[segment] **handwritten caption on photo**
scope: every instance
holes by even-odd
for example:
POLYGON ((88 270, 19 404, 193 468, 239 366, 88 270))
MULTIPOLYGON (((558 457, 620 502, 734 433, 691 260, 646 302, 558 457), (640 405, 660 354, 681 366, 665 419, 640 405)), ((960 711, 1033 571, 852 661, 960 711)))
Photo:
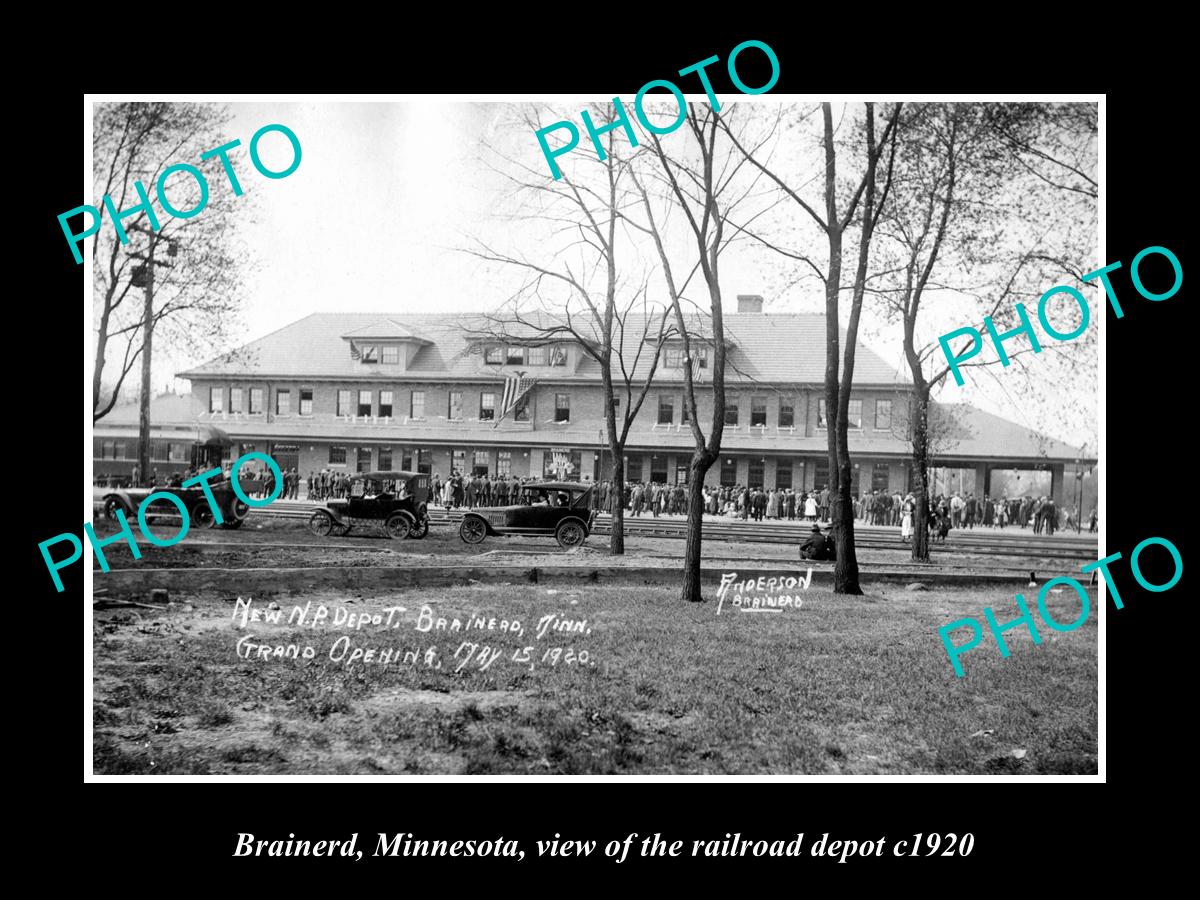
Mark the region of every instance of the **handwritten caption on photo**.
POLYGON ((441 616, 427 603, 415 611, 398 605, 378 610, 355 611, 342 606, 307 603, 295 606, 287 613, 275 603, 255 605, 253 598, 237 598, 231 619, 235 629, 244 630, 255 624, 322 630, 328 636, 331 631, 360 632, 366 628, 374 629, 373 636, 365 640, 343 632, 325 646, 307 642, 271 643, 249 632, 237 640, 235 650, 240 659, 267 661, 277 659, 313 660, 319 655, 345 668, 357 663, 374 666, 421 667, 454 673, 486 671, 499 661, 501 666, 523 666, 532 672, 537 668, 594 667, 595 653, 583 645, 594 629, 587 619, 573 618, 561 612, 548 613, 528 622, 473 614, 462 618, 441 616), (412 642, 388 642, 378 639, 379 631, 401 630, 410 635, 456 636, 443 645, 415 637, 412 642), (521 641, 514 646, 510 640, 515 637, 521 641))
POLYGON ((774 593, 778 591, 807 590, 811 584, 813 570, 810 566, 805 577, 790 575, 764 576, 736 581, 738 572, 723 573, 718 592, 717 616, 721 614, 725 600, 732 595, 731 606, 743 612, 781 612, 787 608, 799 609, 802 604, 802 596, 789 593, 774 593))

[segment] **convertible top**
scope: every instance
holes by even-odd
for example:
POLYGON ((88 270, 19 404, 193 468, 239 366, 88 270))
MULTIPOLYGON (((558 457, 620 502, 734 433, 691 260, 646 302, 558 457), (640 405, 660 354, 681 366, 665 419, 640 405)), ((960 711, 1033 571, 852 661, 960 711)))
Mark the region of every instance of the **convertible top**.
POLYGON ((372 471, 355 473, 351 480, 360 479, 379 481, 389 480, 396 481, 402 480, 406 481, 422 473, 407 471, 372 471))

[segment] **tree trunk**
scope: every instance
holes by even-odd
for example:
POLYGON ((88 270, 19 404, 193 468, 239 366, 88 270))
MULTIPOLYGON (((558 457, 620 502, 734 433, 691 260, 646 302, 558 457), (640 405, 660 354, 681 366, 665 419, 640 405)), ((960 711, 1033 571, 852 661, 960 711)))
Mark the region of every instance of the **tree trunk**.
POLYGON ((912 560, 918 562, 928 562, 930 558, 928 527, 929 495, 928 488, 928 419, 929 393, 927 388, 916 392, 914 399, 914 406, 912 467, 916 480, 914 487, 915 508, 913 515, 912 560))
POLYGON ((622 500, 624 492, 624 445, 613 445, 612 450, 612 456, 613 460, 608 504, 612 511, 610 542, 610 555, 623 555, 625 551, 623 527, 624 507, 622 500))
POLYGON ((702 602, 700 563, 701 559, 703 516, 704 507, 703 488, 704 478, 711 464, 701 453, 694 453, 691 460, 688 488, 688 525, 686 539, 684 574, 681 599, 688 602, 702 602))
POLYGON ((855 595, 862 595, 854 541, 854 512, 852 490, 852 471, 845 422, 839 422, 837 439, 839 462, 838 472, 839 498, 833 522, 834 539, 836 551, 834 575, 834 592, 855 595))

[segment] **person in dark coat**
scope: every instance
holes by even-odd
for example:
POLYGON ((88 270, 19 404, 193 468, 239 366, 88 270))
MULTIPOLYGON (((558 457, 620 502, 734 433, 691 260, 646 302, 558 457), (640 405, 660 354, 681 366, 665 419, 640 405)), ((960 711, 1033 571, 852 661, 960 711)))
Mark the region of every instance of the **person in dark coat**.
POLYGON ((800 558, 811 560, 831 560, 835 558, 835 552, 832 537, 822 533, 818 524, 813 524, 811 533, 807 540, 800 545, 800 558))

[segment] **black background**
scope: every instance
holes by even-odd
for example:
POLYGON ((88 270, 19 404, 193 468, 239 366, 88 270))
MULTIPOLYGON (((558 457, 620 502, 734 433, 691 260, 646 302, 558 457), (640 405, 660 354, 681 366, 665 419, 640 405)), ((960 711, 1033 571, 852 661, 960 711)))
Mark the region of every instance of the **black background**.
MULTIPOLYGON (((25 177, 16 177, 23 230, 7 260, 19 286, 12 300, 9 398, 20 401, 9 446, 32 445, 10 464, 10 502, 23 497, 9 519, 30 520, 17 545, 31 561, 33 604, 11 591, 10 647, 31 655, 13 681, 24 720, 10 719, 10 743, 32 754, 20 764, 58 795, 21 803, 39 847, 56 863, 119 887, 215 886, 357 884, 362 876, 394 890, 418 889, 417 876, 440 876, 435 885, 468 890, 578 890, 602 872, 637 872, 636 891, 655 875, 697 876, 714 889, 727 879, 745 889, 756 873, 786 885, 851 884, 908 870, 927 884, 969 890, 1006 872, 1019 891, 1032 865, 1043 885, 1166 839, 1174 826, 1151 817, 1173 780, 1191 776, 1186 661, 1190 655, 1185 578, 1170 592, 1151 595, 1135 585, 1124 561, 1114 567, 1126 608, 1107 610, 1107 784, 914 783, 660 783, 628 779, 596 785, 564 778, 551 784, 419 783, 158 785, 82 784, 78 669, 69 661, 79 644, 45 644, 68 630, 28 626, 88 615, 76 566, 55 595, 35 544, 79 522, 80 371, 69 348, 77 345, 82 279, 54 217, 80 204, 83 94, 74 84, 44 85, 25 111, 25 177), (730 833, 766 840, 831 833, 834 838, 895 841, 922 832, 974 833, 975 849, 968 859, 745 859, 611 860, 536 859, 533 843, 557 832, 570 839, 609 840, 661 832, 667 840, 719 839, 730 833), (524 862, 436 859, 233 859, 238 831, 265 838, 343 839, 354 831, 368 853, 380 831, 440 840, 518 838, 527 854, 524 862)), ((1126 263, 1112 278, 1127 314, 1119 321, 1107 310, 1107 450, 1100 473, 1107 480, 1107 553, 1124 553, 1152 534, 1170 539, 1186 557, 1182 515, 1190 505, 1191 406, 1184 290, 1157 304, 1138 298, 1128 279, 1128 262, 1146 245, 1168 246, 1188 270, 1182 222, 1192 191, 1186 135, 1195 111, 1175 100, 1174 53, 1163 41, 1172 28, 1163 16, 1152 26, 1123 25, 1119 36, 1070 16, 988 24, 939 21, 908 29, 864 13, 835 26, 760 17, 757 23, 662 28, 597 9, 594 20, 492 25, 484 36, 406 26, 369 36, 370 21, 322 23, 320 41, 305 37, 268 50, 293 24, 196 36, 207 48, 200 63, 130 56, 128 65, 91 69, 87 90, 122 94, 361 91, 558 93, 596 90, 629 101, 640 86, 716 53, 723 61, 709 70, 720 99, 737 96, 723 72, 728 50, 748 37, 764 40, 778 53, 782 75, 772 92, 1106 93, 1107 260, 1126 263)), ((746 84, 764 83, 751 50, 738 60, 746 84)), ((1154 581, 1164 581, 1151 550, 1143 570, 1154 581)))

